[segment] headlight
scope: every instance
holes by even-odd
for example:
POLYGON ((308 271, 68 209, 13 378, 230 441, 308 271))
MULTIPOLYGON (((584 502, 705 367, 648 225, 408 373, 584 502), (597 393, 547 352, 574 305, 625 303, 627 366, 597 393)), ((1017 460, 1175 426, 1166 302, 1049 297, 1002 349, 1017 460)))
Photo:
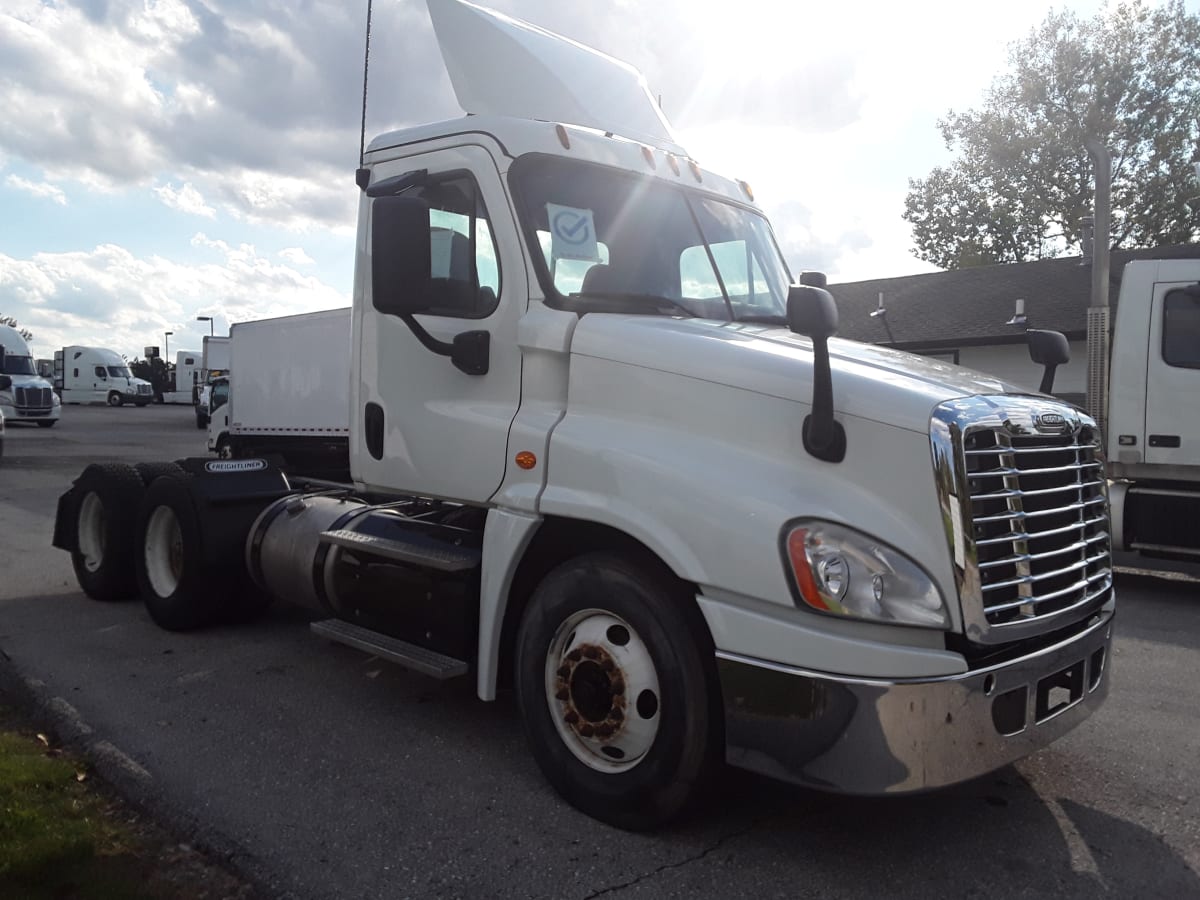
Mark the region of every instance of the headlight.
POLYGON ((52 392, 52 406, 61 406, 61 398, 56 392, 52 392))
POLYGON ((951 623, 944 599, 931 578, 914 562, 892 547, 871 537, 841 525, 817 520, 803 520, 789 524, 784 536, 784 555, 792 575, 794 592, 805 605, 823 613, 887 623, 948 629, 951 623))

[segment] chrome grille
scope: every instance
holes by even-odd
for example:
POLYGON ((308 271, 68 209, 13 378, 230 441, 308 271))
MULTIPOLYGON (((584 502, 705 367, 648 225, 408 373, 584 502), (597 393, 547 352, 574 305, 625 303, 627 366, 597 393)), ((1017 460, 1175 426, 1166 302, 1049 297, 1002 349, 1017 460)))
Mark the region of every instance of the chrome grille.
POLYGON ((52 404, 51 395, 53 390, 43 387, 31 387, 17 386, 14 393, 15 404, 16 408, 37 409, 49 408, 52 404))
POLYGON ((1084 617, 1108 599, 1112 585, 1106 483, 1098 429, 1093 421, 1067 407, 1034 398, 976 398, 941 407, 935 416, 933 433, 943 507, 951 522, 953 550, 968 637, 983 643, 997 643, 1048 631, 1084 617))

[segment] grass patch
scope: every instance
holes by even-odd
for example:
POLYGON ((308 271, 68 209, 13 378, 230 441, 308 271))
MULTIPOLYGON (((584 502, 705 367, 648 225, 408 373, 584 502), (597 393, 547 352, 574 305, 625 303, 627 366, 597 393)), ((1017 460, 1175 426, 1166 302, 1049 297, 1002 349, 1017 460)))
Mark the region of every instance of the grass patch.
POLYGON ((181 898, 252 896, 249 888, 184 845, 176 844, 163 830, 124 805, 105 785, 95 782, 81 759, 51 746, 49 740, 27 728, 0 703, 0 898, 19 900, 161 900, 181 898))

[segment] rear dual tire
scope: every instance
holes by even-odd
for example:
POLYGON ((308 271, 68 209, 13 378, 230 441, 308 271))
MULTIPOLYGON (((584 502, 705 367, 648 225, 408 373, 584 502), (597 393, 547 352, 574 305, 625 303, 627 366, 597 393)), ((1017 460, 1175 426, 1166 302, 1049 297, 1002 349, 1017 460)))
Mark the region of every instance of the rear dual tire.
POLYGON ((77 495, 74 548, 71 555, 77 579, 85 594, 94 599, 109 602, 128 598, 136 593, 137 587, 133 572, 134 549, 137 539, 137 511, 143 491, 143 482, 133 467, 125 464, 106 463, 88 465, 74 485, 77 495))

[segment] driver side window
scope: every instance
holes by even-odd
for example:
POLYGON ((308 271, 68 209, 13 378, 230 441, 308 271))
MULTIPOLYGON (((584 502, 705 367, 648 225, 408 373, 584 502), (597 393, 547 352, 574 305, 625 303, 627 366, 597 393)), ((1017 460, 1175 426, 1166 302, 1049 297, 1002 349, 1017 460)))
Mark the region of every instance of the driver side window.
POLYGON ((461 174, 424 184, 413 189, 412 193, 430 205, 431 292, 433 303, 427 314, 463 318, 485 318, 494 311, 498 303, 501 282, 498 255, 488 215, 479 187, 469 175, 461 174))

